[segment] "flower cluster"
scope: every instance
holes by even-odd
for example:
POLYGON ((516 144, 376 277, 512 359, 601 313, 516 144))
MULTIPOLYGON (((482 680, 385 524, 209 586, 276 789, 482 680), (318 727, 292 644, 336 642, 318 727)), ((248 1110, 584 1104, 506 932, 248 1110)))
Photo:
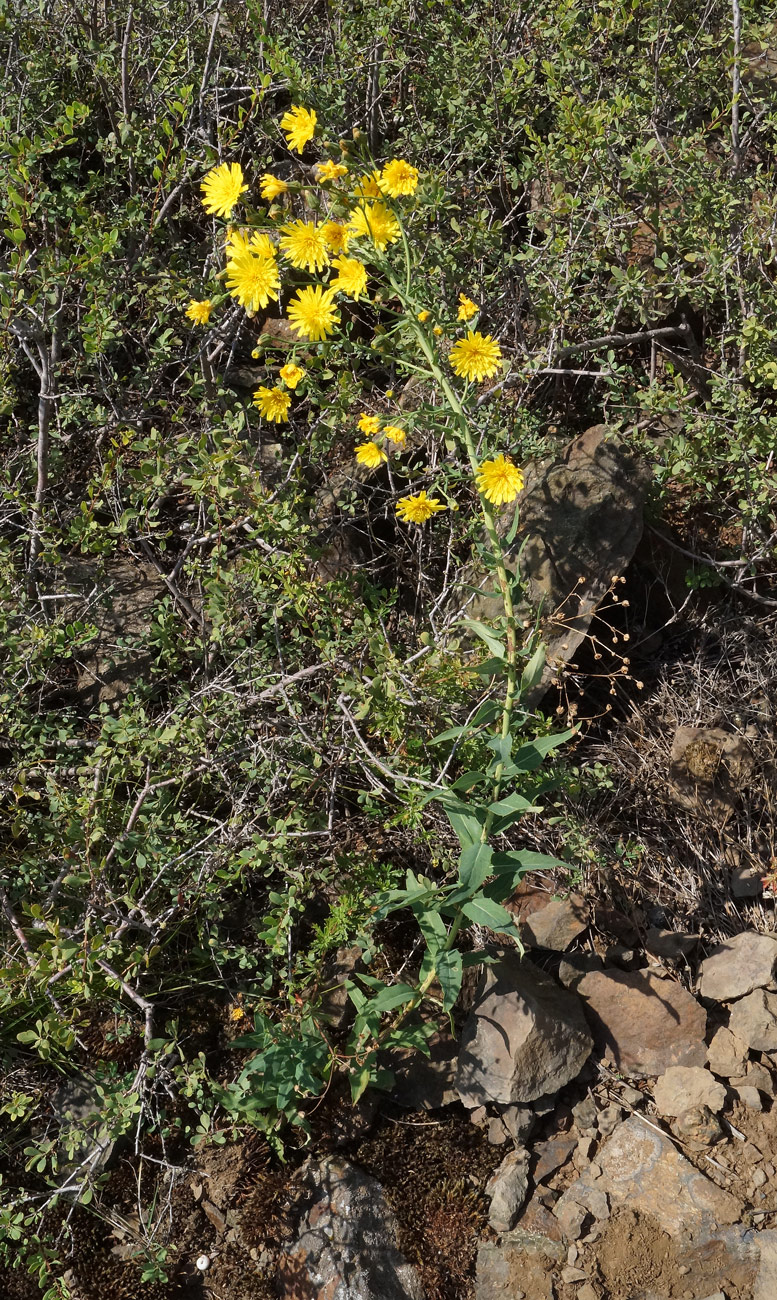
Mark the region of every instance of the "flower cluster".
MULTIPOLYGON (((383 442, 387 441, 398 449, 406 444, 406 433, 403 428, 390 424, 382 425, 380 417, 363 412, 357 422, 357 428, 370 439, 379 436, 383 442)), ((370 468, 377 468, 389 459, 384 450, 373 440, 358 445, 355 450, 356 461, 370 468)))
MULTIPOLYGON (((264 230, 228 226, 226 237, 225 289, 251 317, 267 309, 271 300, 279 303, 287 276, 293 282, 286 312, 290 336, 306 344, 326 343, 342 323, 341 299, 357 303, 370 298, 370 266, 382 272, 386 250, 403 238, 400 204, 415 194, 420 180, 418 169, 403 158, 392 158, 380 168, 351 175, 348 146, 343 146, 344 161, 323 157, 309 170, 329 206, 319 219, 308 206, 296 211, 297 196, 311 183, 306 178, 293 179, 293 163, 280 166, 283 178, 268 170, 258 178, 259 195, 270 206, 264 230), (301 275, 313 282, 298 282, 301 275)), ((451 345, 447 360, 454 374, 468 383, 479 383, 496 375, 502 366, 502 351, 493 336, 469 329, 451 345)), ((248 186, 239 163, 223 163, 212 169, 201 182, 202 202, 208 214, 230 220, 248 186)), ((357 424, 365 440, 354 449, 357 462, 373 470, 388 462, 387 450, 402 450, 408 441, 405 429, 364 411, 357 424)), ((252 401, 262 418, 277 425, 288 421, 293 396, 306 373, 292 358, 279 368, 276 381, 258 387, 252 401)), ((482 498, 495 507, 512 502, 523 487, 522 473, 504 454, 482 462, 477 471, 477 486, 482 498)), ((293 104, 281 117, 280 127, 290 151, 301 155, 317 134, 317 117, 314 110, 293 104)), ((422 524, 448 507, 423 491, 403 497, 396 504, 397 517, 404 523, 422 524)), ((409 318, 425 349, 444 334, 443 326, 433 323, 431 310, 414 305, 409 318), (420 330, 430 321, 429 333, 420 330)), ((195 325, 208 325, 214 301, 191 299, 185 314, 195 325)), ((481 309, 463 290, 457 304, 457 321, 469 324, 481 309)), ((386 334, 382 321, 376 328, 376 336, 386 334)))

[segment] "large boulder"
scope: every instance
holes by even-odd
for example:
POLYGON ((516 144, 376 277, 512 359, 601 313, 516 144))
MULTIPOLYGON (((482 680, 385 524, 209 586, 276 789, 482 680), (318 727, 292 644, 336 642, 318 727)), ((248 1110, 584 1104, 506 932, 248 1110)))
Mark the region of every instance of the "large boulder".
POLYGON ((594 1046, 579 1000, 532 964, 509 951, 496 963, 487 969, 476 994, 475 1004, 462 1032, 457 1079, 458 1092, 464 1104, 470 1108, 493 1103, 524 1103, 556 1092, 579 1073, 594 1046))

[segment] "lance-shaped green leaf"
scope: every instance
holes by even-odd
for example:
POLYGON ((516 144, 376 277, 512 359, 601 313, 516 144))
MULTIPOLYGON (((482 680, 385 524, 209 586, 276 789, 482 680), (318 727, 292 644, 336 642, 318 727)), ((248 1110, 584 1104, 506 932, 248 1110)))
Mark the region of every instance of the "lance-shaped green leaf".
POLYGON ((485 927, 497 933, 502 933, 520 940, 519 932, 510 913, 504 907, 492 900, 481 895, 463 904, 461 910, 466 917, 475 924, 485 927))

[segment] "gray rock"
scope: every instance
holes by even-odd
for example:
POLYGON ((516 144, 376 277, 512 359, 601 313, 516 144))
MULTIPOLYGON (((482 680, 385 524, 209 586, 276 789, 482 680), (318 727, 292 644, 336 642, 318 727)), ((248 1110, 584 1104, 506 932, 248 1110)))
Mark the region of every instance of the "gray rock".
POLYGON ((756 1243, 760 1251, 760 1257, 758 1269, 753 1295, 753 1300, 773 1300, 777 1294, 777 1229, 766 1229, 756 1233, 756 1243))
POLYGON ((553 1284, 553 1260, 541 1254, 527 1254, 521 1243, 506 1241, 497 1245, 489 1243, 480 1246, 477 1257, 475 1285, 475 1300, 523 1300, 527 1295, 533 1300, 555 1300, 555 1290, 553 1284))
MULTIPOLYGON (((649 467, 634 455, 626 442, 600 424, 571 442, 555 460, 528 467, 521 503, 519 532, 507 551, 508 566, 514 570, 521 552, 521 575, 528 586, 528 603, 517 611, 519 619, 534 619, 534 610, 541 609, 543 639, 547 646, 547 665, 542 681, 524 704, 531 706, 539 700, 558 670, 571 659, 584 638, 596 607, 631 560, 642 534, 644 501, 650 475, 649 467)), ((501 601, 483 592, 493 586, 491 575, 471 570, 462 575, 466 585, 480 589, 466 613, 489 624, 502 615, 501 601)), ((510 506, 498 523, 504 532, 511 526, 514 511, 510 506)))
POLYGON ((713 1112, 718 1112, 723 1109, 726 1099, 726 1088, 716 1080, 709 1070, 698 1067, 671 1067, 657 1081, 654 1087, 654 1098, 657 1111, 662 1116, 678 1116, 693 1107, 705 1105, 713 1112))
POLYGON ((774 1084, 772 1075, 765 1065, 755 1062, 750 1062, 745 1075, 735 1076, 730 1079, 730 1086, 735 1088, 748 1087, 756 1088, 766 1096, 770 1098, 774 1096, 774 1084))
POLYGON ((456 1088, 462 1101, 469 1108, 493 1102, 504 1104, 527 1102, 557 1091, 578 1074, 590 1054, 593 1045, 579 1001, 526 960, 522 961, 510 951, 486 971, 478 990, 473 1008, 462 1032, 456 1088))
POLYGON ((737 1223, 740 1213, 740 1202, 703 1175, 677 1149, 671 1140, 633 1115, 624 1121, 600 1149, 597 1160, 602 1170, 602 1178, 596 1182, 607 1194, 613 1207, 627 1207, 636 1212, 652 1216, 672 1238, 687 1233, 700 1242, 712 1239, 719 1225, 737 1223))
POLYGON ((577 992, 583 1000, 598 1043, 614 1066, 626 1076, 649 1078, 662 1074, 673 1065, 703 1065, 706 1055, 705 1039, 706 1012, 677 981, 662 978, 654 971, 621 972, 617 969, 588 973, 577 986, 577 992))
POLYGON ((712 1037, 707 1052, 707 1061, 710 1068, 717 1075, 728 1078, 742 1074, 744 1070, 748 1055, 748 1046, 726 1027, 720 1027, 712 1037))
POLYGON ((759 1112, 763 1110, 763 1105, 760 1093, 755 1087, 743 1086, 735 1089, 738 1097, 742 1104, 754 1111, 759 1112))
POLYGON ((588 923, 582 898, 577 895, 571 895, 567 898, 552 901, 542 908, 526 917, 521 926, 522 937, 527 946, 540 947, 563 953, 586 928, 588 923))
POLYGON ((528 1106, 509 1105, 501 1109, 501 1118, 510 1135, 516 1143, 521 1143, 529 1137, 537 1122, 537 1118, 534 1111, 528 1106))
POLYGON ((608 1219, 610 1215, 610 1205, 606 1191, 598 1179, 594 1180, 589 1170, 564 1191, 554 1207, 553 1211, 569 1241, 580 1240, 586 1221, 592 1217, 598 1222, 608 1219))
POLYGON ((725 1002, 741 998, 755 990, 769 984, 773 978, 777 961, 777 940, 769 936, 744 931, 715 948, 700 966, 700 994, 705 999, 725 1002))
POLYGON ((319 1160, 310 1159, 303 1168, 302 1175, 308 1196, 295 1239, 286 1249, 279 1263, 278 1275, 283 1294, 299 1300, 317 1300, 326 1295, 337 1296, 337 1300, 424 1300, 424 1293, 416 1271, 398 1251, 398 1225, 376 1180, 353 1166, 329 1156, 319 1160))
POLYGON ((588 1095, 572 1106, 572 1112, 577 1126, 581 1132, 595 1128, 597 1123, 598 1109, 592 1096, 588 1095))
POLYGON ((568 1161, 578 1146, 578 1139, 560 1133, 549 1141, 536 1144, 534 1151, 537 1161, 533 1174, 535 1184, 543 1183, 568 1161))
POLYGON ((487 1135, 489 1144, 495 1146, 503 1145, 507 1140, 509 1135, 506 1126, 501 1117, 492 1117, 488 1125, 487 1135))
POLYGON ((731 1010, 730 1021, 730 1030, 753 1050, 768 1052, 777 1051, 777 994, 766 992, 761 987, 736 1002, 731 1010))
POLYGON ((514 1227, 520 1211, 526 1200, 529 1184, 529 1154, 524 1148, 518 1148, 508 1155, 488 1182, 485 1189, 486 1195, 490 1198, 489 1223, 492 1228, 499 1233, 507 1232, 514 1227))

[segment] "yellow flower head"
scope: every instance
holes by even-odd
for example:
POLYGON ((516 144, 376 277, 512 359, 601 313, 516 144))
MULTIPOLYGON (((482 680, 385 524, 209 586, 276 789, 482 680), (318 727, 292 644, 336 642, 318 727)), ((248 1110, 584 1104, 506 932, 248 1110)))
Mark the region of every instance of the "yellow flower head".
POLYGON ((374 171, 369 174, 362 176, 354 188, 354 192, 357 197, 372 199, 379 199, 383 196, 380 186, 380 172, 374 171))
POLYGON ((366 435, 371 436, 375 435, 380 429, 380 418, 363 412, 360 417, 357 423, 358 429, 366 435))
POLYGON ((284 234, 280 241, 280 246, 292 266, 313 273, 324 269, 329 263, 327 242, 321 227, 312 222, 296 220, 282 227, 284 234))
POLYGON ((260 177, 260 193, 262 198, 270 202, 283 195, 288 191, 288 185, 282 180, 274 176, 270 173, 266 172, 260 177))
POLYGON ((425 323, 430 317, 431 313, 427 310, 423 309, 417 313, 417 318, 421 323, 425 323))
POLYGON ((433 327, 433 334, 438 337, 443 334, 443 330, 441 326, 437 325, 433 327))
POLYGON ((274 258, 277 251, 275 245, 267 232, 259 231, 254 231, 251 235, 249 244, 250 250, 261 256, 274 258))
POLYGON ((277 299, 280 284, 277 266, 273 258, 254 254, 250 249, 235 254, 227 263, 226 272, 226 283, 230 293, 246 311, 253 314, 266 307, 270 298, 277 299))
POLYGON ((348 168, 343 164, 338 164, 331 160, 318 164, 316 171, 317 180, 321 182, 334 181, 348 174, 348 168))
POLYGON ((262 417, 272 422, 283 423, 288 421, 288 412, 291 401, 291 395, 277 387, 271 389, 261 386, 253 395, 253 404, 259 411, 262 417))
POLYGON ((293 363, 287 363, 279 370, 279 377, 288 388, 294 390, 304 376, 305 370, 293 363))
POLYGON ((288 308, 288 316, 291 327, 300 337, 313 341, 324 341, 328 334, 332 333, 339 322, 339 315, 330 290, 325 291, 321 286, 308 286, 298 292, 296 298, 291 301, 288 308))
POLYGON ((269 235, 262 231, 252 231, 242 228, 230 227, 227 232, 226 245, 226 251, 228 259, 233 258, 236 254, 250 251, 264 257, 275 257, 276 249, 269 235))
POLYGON ((396 513, 401 521, 407 523, 423 524, 434 514, 447 509, 438 499, 428 497, 425 491, 421 491, 417 494, 402 498, 396 503, 396 513))
POLYGON ((333 253, 346 253, 350 237, 347 229, 342 223, 332 220, 328 220, 321 225, 320 229, 329 250, 333 253))
POLYGON ((478 381, 492 376, 499 370, 502 356, 499 344, 489 335, 484 336, 470 330, 465 338, 457 341, 452 348, 450 354, 450 362, 455 374, 469 381, 478 381))
POLYGON ((384 425, 382 431, 383 435, 389 439, 393 443, 399 446, 404 445, 406 441, 406 433, 402 428, 391 425, 384 425))
POLYGON ((185 315, 196 324, 201 325, 205 325, 208 323, 212 308, 212 304, 209 299, 200 301, 191 299, 185 315))
POLYGON ((374 442, 367 442, 358 446, 355 451, 356 460, 371 469, 378 468, 382 463, 387 461, 388 457, 374 442))
POLYGON ((286 135, 289 148, 301 154, 307 142, 313 138, 315 131, 317 120, 315 111, 292 105, 291 110, 287 111, 282 118, 280 125, 281 129, 286 135))
POLYGON ((459 296, 458 321, 467 321, 477 314, 479 308, 468 296, 461 292, 459 296))
POLYGON ((381 252, 387 245, 400 237, 400 228, 393 213, 381 201, 370 204, 362 204, 353 211, 348 229, 357 237, 369 237, 381 252))
POLYGON ((224 163, 211 170, 205 177, 200 186, 202 193, 202 203, 209 214, 229 218, 241 194, 249 188, 244 182, 243 170, 238 163, 228 164, 224 163))
POLYGON ((384 166, 378 182, 382 192, 390 197, 395 198, 413 194, 417 187, 419 174, 418 169, 403 160, 394 159, 384 166))
POLYGON ((477 484, 479 492, 496 507, 513 501, 524 487, 523 472, 501 453, 495 459, 483 461, 477 472, 477 484))
POLYGON ((337 277, 329 284, 332 290, 342 292, 357 302, 366 289, 367 279, 366 269, 363 264, 356 259, 341 256, 333 260, 333 265, 338 271, 337 277))

